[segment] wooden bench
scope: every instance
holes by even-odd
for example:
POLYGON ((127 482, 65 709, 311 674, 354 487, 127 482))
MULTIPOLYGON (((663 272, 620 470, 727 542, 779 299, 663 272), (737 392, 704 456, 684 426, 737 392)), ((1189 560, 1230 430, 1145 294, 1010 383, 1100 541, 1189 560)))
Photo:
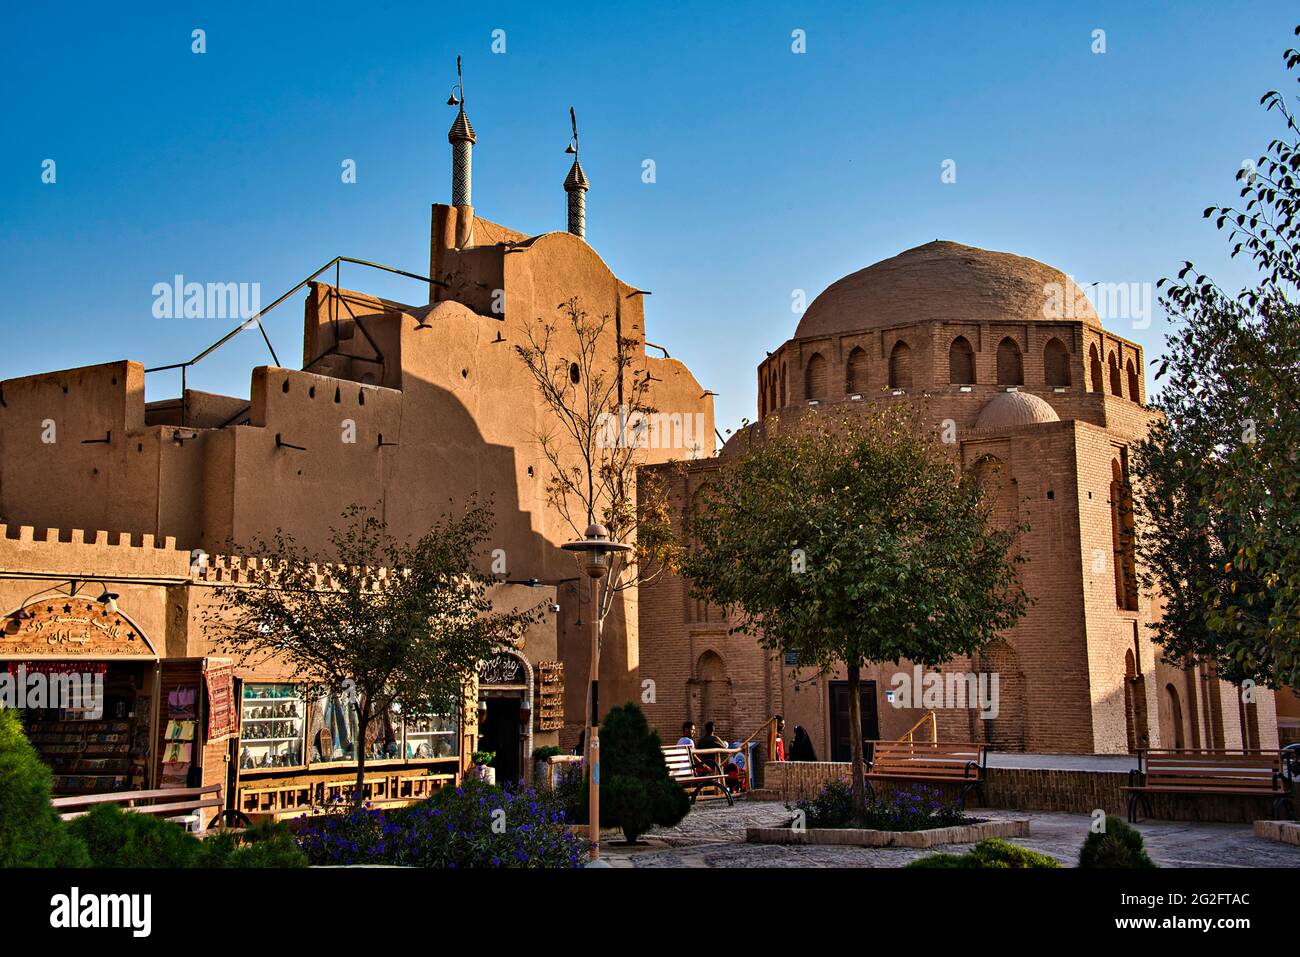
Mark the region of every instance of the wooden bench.
POLYGON ((1146 796, 1154 793, 1196 796, 1215 795, 1271 798, 1273 817, 1279 817, 1284 809, 1294 818, 1288 778, 1284 775, 1280 751, 1254 750, 1202 749, 1164 750, 1139 749, 1139 767, 1130 771, 1129 786, 1120 789, 1128 794, 1128 821, 1136 824, 1139 804, 1150 817, 1151 809, 1146 796))
POLYGON ((974 743, 903 741, 867 741, 871 751, 864 780, 868 789, 874 796, 873 781, 910 781, 960 785, 958 806, 964 808, 967 795, 974 793, 984 805, 983 785, 986 771, 986 745, 974 743))
MULTIPOLYGON (((89 813, 89 806, 108 803, 117 804, 136 813, 171 817, 188 817, 208 808, 216 808, 219 819, 224 802, 223 795, 224 785, 219 783, 197 788, 178 788, 116 792, 56 798, 51 802, 64 821, 70 821, 89 813)), ((199 832, 204 830, 203 816, 198 814, 199 832)))
POLYGON ((716 770, 704 765, 696 759, 694 748, 689 745, 662 746, 663 755, 670 777, 684 788, 691 790, 690 798, 692 805, 701 791, 707 787, 716 787, 721 789, 730 807, 734 805, 734 800, 727 785, 726 776, 721 770, 716 770))

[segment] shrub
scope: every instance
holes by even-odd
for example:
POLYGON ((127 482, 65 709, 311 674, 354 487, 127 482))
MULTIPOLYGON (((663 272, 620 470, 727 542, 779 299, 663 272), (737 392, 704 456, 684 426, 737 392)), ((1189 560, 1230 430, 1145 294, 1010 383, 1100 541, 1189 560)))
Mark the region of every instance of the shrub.
POLYGON ((457 788, 444 788, 419 805, 388 811, 365 808, 298 821, 299 843, 312 864, 385 864, 425 867, 578 867, 585 861, 586 843, 568 831, 566 816, 553 795, 522 787, 489 785, 477 779, 467 779, 457 788))
POLYGON ((854 815, 851 786, 847 781, 835 780, 828 783, 813 800, 800 800, 791 809, 803 810, 807 827, 834 828, 858 827, 889 831, 913 831, 960 825, 970 820, 955 803, 943 800, 940 790, 920 786, 904 788, 891 792, 887 797, 868 800, 864 817, 858 818, 854 815))
POLYGON ((1061 864, 1056 859, 997 838, 991 838, 981 841, 965 854, 941 853, 918 859, 908 864, 908 868, 942 868, 1015 869, 1059 868, 1061 864))
POLYGON ((620 827, 630 844, 654 825, 671 826, 681 821, 690 810, 690 801, 684 790, 670 778, 663 757, 658 733, 650 729, 643 712, 636 704, 630 703, 610 709, 600 727, 601 763, 601 823, 620 827))
POLYGON ((806 826, 820 828, 841 828, 848 827, 853 823, 854 812, 851 787, 848 782, 841 780, 832 780, 826 784, 814 799, 800 799, 791 809, 804 812, 806 826))
POLYGON ((14 710, 0 708, 0 867, 83 867, 89 865, 90 859, 85 847, 62 821, 51 804, 52 775, 26 737, 14 710))
POLYGON ((1109 815, 1105 818, 1105 831, 1089 834, 1080 851, 1079 864, 1080 868, 1152 868, 1157 867, 1145 851, 1143 838, 1140 833, 1117 816, 1109 815))
POLYGON ((92 866, 98 868, 180 868, 193 866, 199 855, 200 841, 178 824, 158 817, 125 811, 113 804, 99 804, 87 814, 71 823, 70 828, 84 843, 89 852, 92 866))
POLYGON ((241 834, 227 831, 216 833, 203 840, 194 866, 208 868, 295 868, 308 866, 308 858, 298 846, 293 834, 286 825, 272 822, 263 822, 241 834))
POLYGON ((552 757, 558 756, 564 753, 560 747, 554 746, 542 746, 544 747, 535 748, 532 756, 535 761, 539 762, 544 761, 552 757))

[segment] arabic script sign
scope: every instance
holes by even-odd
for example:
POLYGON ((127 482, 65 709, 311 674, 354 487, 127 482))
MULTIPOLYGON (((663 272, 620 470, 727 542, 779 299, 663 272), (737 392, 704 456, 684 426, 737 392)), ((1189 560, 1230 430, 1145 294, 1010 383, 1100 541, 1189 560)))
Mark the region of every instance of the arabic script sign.
POLYGON ((156 652, 129 620, 119 613, 110 611, 97 601, 59 596, 56 600, 46 600, 26 606, 23 611, 28 617, 6 619, 0 635, 0 656, 56 656, 60 657, 153 656, 156 652))
POLYGON ((478 680, 480 684, 493 686, 526 684, 526 675, 522 661, 513 654, 500 653, 480 664, 478 671, 478 680))

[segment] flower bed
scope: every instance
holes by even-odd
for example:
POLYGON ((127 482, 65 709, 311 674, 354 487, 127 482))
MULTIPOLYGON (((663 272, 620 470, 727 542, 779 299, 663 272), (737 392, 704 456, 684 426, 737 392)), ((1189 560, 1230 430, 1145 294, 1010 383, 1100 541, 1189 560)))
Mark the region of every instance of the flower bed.
POLYGON ((751 827, 746 830, 747 841, 757 843, 802 844, 843 844, 874 847, 896 846, 927 847, 950 843, 974 843, 986 838, 1024 836, 1028 834, 1028 820, 992 821, 971 817, 952 802, 944 801, 939 790, 920 786, 900 789, 883 798, 869 799, 864 815, 855 815, 850 785, 842 781, 831 781, 823 788, 816 798, 786 806, 796 814, 788 826, 775 828, 751 827))
POLYGON ((298 820, 295 824, 299 844, 313 865, 384 865, 459 868, 580 867, 586 861, 587 843, 569 832, 565 814, 551 795, 518 785, 503 787, 468 778, 459 788, 445 788, 418 805, 388 810, 365 808, 298 820))

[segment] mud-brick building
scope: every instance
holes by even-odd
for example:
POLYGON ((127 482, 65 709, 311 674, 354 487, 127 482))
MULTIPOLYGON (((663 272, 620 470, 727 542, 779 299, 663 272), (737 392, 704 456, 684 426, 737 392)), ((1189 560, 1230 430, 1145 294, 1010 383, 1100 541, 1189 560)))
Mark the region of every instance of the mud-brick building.
MULTIPOLYGON (((469 194, 475 134, 462 107, 451 130, 453 203, 432 205, 428 276, 428 302, 400 303, 312 279, 298 296, 304 315, 301 368, 253 368, 247 396, 188 391, 168 400, 145 402, 145 368, 127 359, 0 382, 0 594, 6 615, 0 655, 5 662, 107 662, 113 690, 110 715, 94 721, 51 717, 39 741, 69 792, 169 783, 188 773, 209 780, 231 763, 256 786, 251 805, 277 812, 297 805, 306 778, 326 789, 345 779, 358 747, 377 747, 397 777, 432 777, 458 765, 474 745, 497 752, 497 774, 508 779, 526 772, 536 746, 574 744, 583 725, 590 643, 585 580, 560 545, 581 535, 547 503, 548 464, 536 440, 555 426, 516 347, 536 322, 555 322, 555 355, 575 347, 556 305, 575 299, 588 316, 606 319, 598 351, 611 364, 619 348, 633 359, 627 373, 650 381, 649 404, 699 423, 689 448, 664 443, 644 453, 650 462, 714 454, 712 399, 679 360, 646 354, 645 292, 617 278, 585 238, 587 177, 575 159, 565 182, 569 206, 567 229, 530 236, 478 216, 469 194), (506 650, 479 675, 480 702, 459 725, 454 715, 417 723, 395 716, 378 740, 348 727, 340 702, 302 699, 273 663, 253 670, 235 661, 232 676, 200 627, 213 584, 250 574, 257 542, 282 529, 328 561, 329 532, 350 505, 374 506, 396 535, 415 536, 473 497, 491 502, 497 521, 489 546, 500 607, 555 606, 519 648, 506 650), (207 740, 206 716, 219 706, 235 711, 230 739, 207 740), (211 702, 227 680, 233 682, 234 703, 211 702), (209 692, 204 675, 214 668, 220 679, 209 692), (96 599, 116 593, 116 611, 96 599)), ((605 624, 601 664, 602 704, 632 700, 640 686, 635 588, 624 591, 605 624)), ((413 783, 384 784, 405 798, 413 783)))
MULTIPOLYGON (((953 660, 943 671, 998 674, 1000 705, 996 718, 984 720, 972 709, 937 709, 940 737, 988 742, 1003 751, 1121 753, 1140 747, 1274 747, 1279 743, 1273 693, 1262 689, 1251 702, 1207 668, 1163 661, 1147 627, 1162 611, 1137 585, 1131 525, 1130 452, 1149 424, 1142 348, 1106 329, 1080 290, 1059 270, 1019 256, 936 241, 860 270, 834 283, 809 305, 791 339, 777 346, 757 370, 758 421, 726 442, 722 461, 779 428, 797 428, 801 417, 886 402, 914 403, 937 431, 949 430, 962 464, 984 475, 1001 521, 1029 526, 1021 542, 1023 583, 1034 604, 1016 627, 972 660, 953 660)), ((714 721, 724 739, 744 738, 771 714, 808 729, 820 758, 847 761, 850 735, 844 672, 822 676, 766 654, 749 637, 727 634, 732 623, 718 610, 692 598, 682 579, 665 578, 642 591, 641 632, 642 671, 658 683, 650 714, 661 731, 674 734, 683 720, 714 721)), ((894 707, 895 674, 913 669, 902 661, 864 672, 863 733, 869 738, 897 739, 923 718, 924 709, 894 707)), ((698 493, 719 462, 697 462, 671 480, 682 520, 689 523, 698 493)))

